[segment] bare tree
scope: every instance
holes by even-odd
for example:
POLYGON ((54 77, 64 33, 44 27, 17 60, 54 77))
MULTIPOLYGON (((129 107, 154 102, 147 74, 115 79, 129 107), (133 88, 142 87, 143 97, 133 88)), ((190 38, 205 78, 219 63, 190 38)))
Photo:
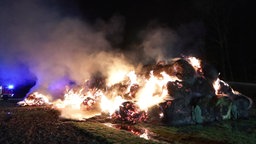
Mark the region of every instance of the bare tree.
POLYGON ((195 4, 196 7, 202 15, 201 15, 208 29, 208 33, 210 33, 208 38, 210 42, 211 43, 215 45, 219 50, 220 54, 220 58, 222 69, 222 75, 225 77, 229 77, 230 81, 231 80, 235 79, 233 77, 232 67, 230 59, 230 49, 229 44, 228 37, 230 33, 231 17, 233 11, 236 4, 236 0, 231 1, 229 0, 198 0, 195 4))

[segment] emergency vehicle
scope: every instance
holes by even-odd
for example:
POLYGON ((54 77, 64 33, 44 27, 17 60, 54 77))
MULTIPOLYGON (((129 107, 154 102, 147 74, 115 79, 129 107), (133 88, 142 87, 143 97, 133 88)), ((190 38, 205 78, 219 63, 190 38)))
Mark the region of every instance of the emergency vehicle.
POLYGON ((14 96, 14 91, 13 93, 14 86, 13 85, 9 85, 5 86, 4 85, 0 85, 0 99, 7 100, 12 97, 14 96))

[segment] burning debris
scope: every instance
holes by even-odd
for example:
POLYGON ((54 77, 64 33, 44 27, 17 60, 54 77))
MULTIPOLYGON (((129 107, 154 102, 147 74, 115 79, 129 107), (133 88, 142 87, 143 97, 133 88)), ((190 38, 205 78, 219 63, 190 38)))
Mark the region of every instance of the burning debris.
POLYGON ((128 122, 133 124, 139 122, 143 122, 147 120, 147 113, 145 111, 141 111, 138 106, 137 106, 132 102, 128 101, 123 103, 122 104, 119 109, 119 110, 115 112, 112 116, 112 118, 113 118, 118 121, 121 122, 128 122))
POLYGON ((30 94, 22 101, 18 102, 18 105, 25 106, 45 106, 49 105, 48 106, 52 104, 50 103, 48 98, 46 98, 48 97, 44 95, 37 92, 35 92, 30 94))
MULTIPOLYGON (((139 72, 133 71, 127 72, 123 80, 119 79, 117 83, 111 83, 111 85, 107 83, 107 78, 101 75, 94 76, 84 84, 81 85, 76 88, 68 88, 65 93, 63 99, 59 99, 51 102, 53 108, 59 109, 62 113, 62 117, 80 120, 100 114, 106 113, 117 122, 122 122, 134 124, 140 122, 144 122, 149 120, 153 117, 158 117, 163 122, 170 125, 191 124, 210 122, 217 120, 231 119, 235 119, 248 117, 248 111, 252 104, 252 100, 248 97, 235 91, 226 83, 218 78, 218 74, 207 71, 207 65, 202 63, 200 60, 194 57, 184 57, 171 60, 170 62, 159 62, 157 65, 145 66, 139 72), (151 110, 155 110, 159 114, 155 114, 151 110)), ((25 106, 50 104, 49 100, 44 98, 43 94, 33 93, 17 104, 25 106)))

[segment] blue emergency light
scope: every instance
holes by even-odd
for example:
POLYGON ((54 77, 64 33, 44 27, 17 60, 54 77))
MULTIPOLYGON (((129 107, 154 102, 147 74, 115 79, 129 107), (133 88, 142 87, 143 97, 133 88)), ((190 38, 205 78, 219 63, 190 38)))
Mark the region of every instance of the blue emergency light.
POLYGON ((8 85, 8 89, 13 89, 14 87, 14 85, 8 85))

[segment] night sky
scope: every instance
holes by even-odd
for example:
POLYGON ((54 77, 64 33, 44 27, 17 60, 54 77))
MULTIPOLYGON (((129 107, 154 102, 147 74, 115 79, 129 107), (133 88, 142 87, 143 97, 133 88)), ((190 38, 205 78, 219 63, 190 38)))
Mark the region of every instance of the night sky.
MULTIPOLYGON (((251 1, 247 0, 169 0, 111 1, 113 0, 105 1, 96 0, 92 1, 80 0, 25 0, 17 1, 1 0, 0 5, 0 76, 0 82, 3 83, 7 81, 25 83, 29 81, 33 81, 42 75, 43 71, 51 72, 46 64, 51 64, 55 69, 52 76, 59 75, 77 80, 76 76, 70 76, 74 69, 82 66, 74 63, 87 63, 93 60, 91 56, 103 58, 102 51, 109 52, 121 53, 126 57, 132 57, 132 63, 137 62, 147 63, 153 60, 167 59, 183 55, 193 55, 214 66, 220 73, 220 77, 227 81, 234 81, 256 83, 256 60, 254 54, 255 43, 254 38, 256 22, 254 22, 255 14, 255 8, 251 1), (72 63, 76 66, 71 66, 66 63, 72 63), (80 57, 87 59, 81 61, 80 57), (59 62, 67 60, 65 63, 59 62), (69 60, 70 56, 74 59, 69 60), (87 53, 83 56, 81 53, 87 53)), ((107 57, 113 57, 111 53, 107 57)), ((85 76, 84 75, 77 74, 77 76, 85 76)), ((51 78, 41 78, 44 80, 51 78)), ((95 62, 94 66, 99 63, 95 62)), ((91 69, 90 65, 87 69, 91 69)), ((56 79, 61 81, 64 79, 56 79)))
MULTIPOLYGON (((255 25, 254 19, 256 16, 252 1, 246 0, 242 1, 236 0, 226 0, 222 1, 208 0, 152 0, 130 1, 104 1, 96 0, 92 1, 76 0, 71 3, 68 1, 64 1, 60 4, 57 0, 55 0, 56 6, 59 4, 62 9, 63 14, 77 16, 83 20, 90 23, 96 23, 97 20, 101 19, 106 21, 110 20, 113 16, 119 16, 123 18, 124 28, 121 35, 122 41, 118 43, 118 48, 123 49, 129 49, 132 42, 139 41, 138 34, 140 31, 146 29, 151 24, 169 28, 180 33, 182 33, 180 29, 187 29, 192 28, 191 32, 185 33, 180 37, 200 37, 204 44, 201 45, 199 56, 213 64, 220 72, 224 79, 231 81, 252 82, 256 83, 256 60, 254 56, 254 51, 255 45, 254 41, 255 25), (215 41, 222 41, 226 41, 223 48, 215 41), (218 33, 218 29, 223 32, 218 33)), ((185 50, 177 54, 178 55, 185 51, 189 51, 189 44, 184 44, 185 50)), ((200 39, 194 38, 195 41, 200 39)), ((193 49, 194 45, 191 46, 193 49)))

